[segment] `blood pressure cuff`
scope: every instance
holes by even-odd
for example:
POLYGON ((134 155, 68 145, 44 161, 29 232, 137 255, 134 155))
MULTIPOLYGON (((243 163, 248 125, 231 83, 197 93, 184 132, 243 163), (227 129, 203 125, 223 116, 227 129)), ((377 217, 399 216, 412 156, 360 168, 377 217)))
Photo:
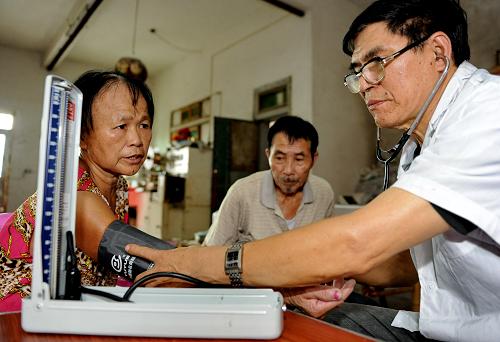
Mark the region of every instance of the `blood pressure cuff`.
POLYGON ((107 228, 99 245, 98 252, 98 262, 106 268, 111 270, 121 276, 133 281, 137 275, 153 267, 154 263, 148 260, 128 254, 125 250, 125 246, 131 243, 152 248, 165 250, 175 248, 174 246, 162 240, 147 234, 136 228, 118 220, 114 220, 107 228))

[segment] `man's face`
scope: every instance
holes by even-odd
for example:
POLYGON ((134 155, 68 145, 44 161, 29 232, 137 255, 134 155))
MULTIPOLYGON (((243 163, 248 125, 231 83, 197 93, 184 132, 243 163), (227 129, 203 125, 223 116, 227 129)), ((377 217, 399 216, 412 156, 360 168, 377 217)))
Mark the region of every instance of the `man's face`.
MULTIPOLYGON (((360 94, 379 127, 406 129, 410 126, 429 94, 439 75, 432 66, 436 58, 425 41, 420 47, 407 51, 385 65, 385 77, 379 84, 368 84, 362 76, 360 82, 361 89, 360 94)), ((403 48, 410 43, 406 37, 394 34, 388 31, 385 23, 380 22, 369 25, 361 32, 355 40, 355 49, 351 58, 351 62, 357 72, 362 65, 374 57, 386 57, 403 48)))
POLYGON ((312 157, 310 147, 310 142, 303 139, 297 139, 292 144, 284 133, 278 133, 273 137, 271 148, 266 150, 266 152, 271 170, 276 189, 283 194, 289 196, 293 195, 302 190, 304 185, 308 178, 309 173, 317 157, 317 153, 312 157))
POLYGON ((96 167, 112 175, 132 175, 137 172, 145 160, 152 135, 151 123, 145 99, 141 96, 137 104, 133 107, 130 91, 126 85, 119 83, 107 88, 95 98, 92 107, 93 128, 86 137, 81 140, 81 147, 85 154, 87 163, 91 163, 96 167))

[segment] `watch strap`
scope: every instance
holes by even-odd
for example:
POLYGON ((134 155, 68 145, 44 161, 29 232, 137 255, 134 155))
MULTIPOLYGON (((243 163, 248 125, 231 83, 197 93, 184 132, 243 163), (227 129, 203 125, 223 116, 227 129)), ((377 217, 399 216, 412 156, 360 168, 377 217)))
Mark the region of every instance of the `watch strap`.
POLYGON ((230 279, 231 286, 236 287, 242 287, 243 283, 241 274, 242 274, 243 243, 244 242, 237 242, 231 246, 226 250, 225 259, 225 273, 230 279))

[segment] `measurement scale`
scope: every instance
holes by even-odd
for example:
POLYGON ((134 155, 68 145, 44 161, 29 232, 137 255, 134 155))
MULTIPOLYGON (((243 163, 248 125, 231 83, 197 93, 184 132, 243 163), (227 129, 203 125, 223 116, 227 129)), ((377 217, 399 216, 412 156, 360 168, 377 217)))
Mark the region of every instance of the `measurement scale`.
POLYGON ((66 245, 65 232, 69 230, 74 233, 76 202, 76 187, 78 167, 78 157, 82 96, 81 92, 69 82, 62 78, 55 76, 48 76, 45 81, 44 99, 39 152, 39 164, 37 192, 36 226, 33 240, 34 244, 33 258, 32 293, 39 293, 46 291, 48 296, 53 299, 62 297, 64 293, 65 269, 65 258, 60 249, 66 245), (51 286, 42 287, 43 283, 51 286))
POLYGON ((76 192, 71 190, 76 186, 78 166, 79 129, 75 130, 75 126, 80 127, 82 94, 79 90, 63 79, 55 76, 49 76, 46 80, 46 92, 43 100, 49 103, 43 107, 47 109, 42 120, 42 126, 39 165, 39 185, 37 193, 37 212, 36 230, 41 230, 43 282, 50 284, 50 292, 51 298, 62 298, 65 292, 64 284, 65 260, 61 248, 67 245, 65 233, 68 229, 74 232, 76 192), (79 113, 75 113, 78 108, 79 113))
MULTIPOLYGON (((23 299, 21 323, 24 330, 32 332, 96 335, 197 338, 229 338, 274 339, 280 336, 283 328, 283 314, 284 304, 282 295, 270 289, 139 288, 131 298, 132 302, 115 302, 103 297, 84 294, 81 300, 64 300, 66 276, 66 232, 71 231, 74 237, 82 96, 81 92, 65 79, 55 76, 47 76, 45 83, 44 102, 40 140, 36 224, 33 240, 34 249, 33 254, 31 297, 23 299)), ((127 287, 90 287, 94 289, 123 296, 127 287)))

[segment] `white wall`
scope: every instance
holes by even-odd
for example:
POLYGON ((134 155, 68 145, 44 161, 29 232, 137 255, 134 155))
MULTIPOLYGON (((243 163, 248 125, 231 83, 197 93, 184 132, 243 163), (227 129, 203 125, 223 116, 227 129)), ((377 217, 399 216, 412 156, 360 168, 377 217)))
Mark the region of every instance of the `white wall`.
MULTIPOLYGON (((35 192, 36 186, 40 124, 42 108, 44 79, 47 74, 46 70, 41 66, 41 56, 37 53, 0 46, 0 111, 15 114, 13 133, 13 140, 11 154, 10 177, 8 191, 9 196, 7 210, 12 211, 19 206, 25 198, 35 192)), ((74 63, 66 62, 52 72, 73 81, 80 74, 91 67, 74 63)))
POLYGON ((300 18, 289 14, 281 15, 273 23, 255 31, 240 32, 240 38, 233 33, 228 37, 221 37, 219 44, 200 54, 196 54, 159 74, 151 80, 157 108, 153 141, 153 145, 163 150, 168 143, 171 111, 214 94, 213 101, 213 108, 215 116, 252 120, 253 116, 253 103, 254 89, 292 75, 292 114, 301 116, 308 120, 312 120, 312 85, 310 15, 300 18))
POLYGON ((222 92, 223 98, 221 116, 251 120, 253 119, 254 88, 291 76, 292 80, 292 94, 291 98, 292 114, 301 116, 308 120, 312 120, 312 100, 311 49, 310 14, 302 18, 290 15, 265 30, 216 55, 214 59, 214 90, 222 92))
POLYGON ((375 125, 362 100, 359 96, 351 94, 343 85, 343 78, 347 71, 350 60, 342 51, 342 40, 353 19, 361 12, 362 8, 357 6, 350 1, 314 0, 312 11, 313 63, 313 122, 319 133, 320 140, 319 149, 319 162, 315 168, 315 173, 329 181, 337 195, 348 194, 352 193, 357 182, 362 169, 375 163, 375 125))
POLYGON ((320 158, 314 172, 330 181, 337 194, 347 194, 352 192, 362 169, 374 163, 374 125, 361 100, 347 91, 343 85, 343 78, 350 60, 341 52, 341 40, 353 18, 362 10, 349 0, 316 0, 310 2, 310 9, 303 18, 288 14, 275 18, 273 23, 254 33, 240 31, 239 36, 235 33, 229 38, 221 39, 220 44, 201 54, 195 55, 154 77, 151 82, 157 105, 153 144, 163 150, 168 144, 171 111, 214 94, 215 115, 231 118, 252 120, 253 94, 255 88, 292 75, 292 113, 312 122, 320 133, 320 158))

